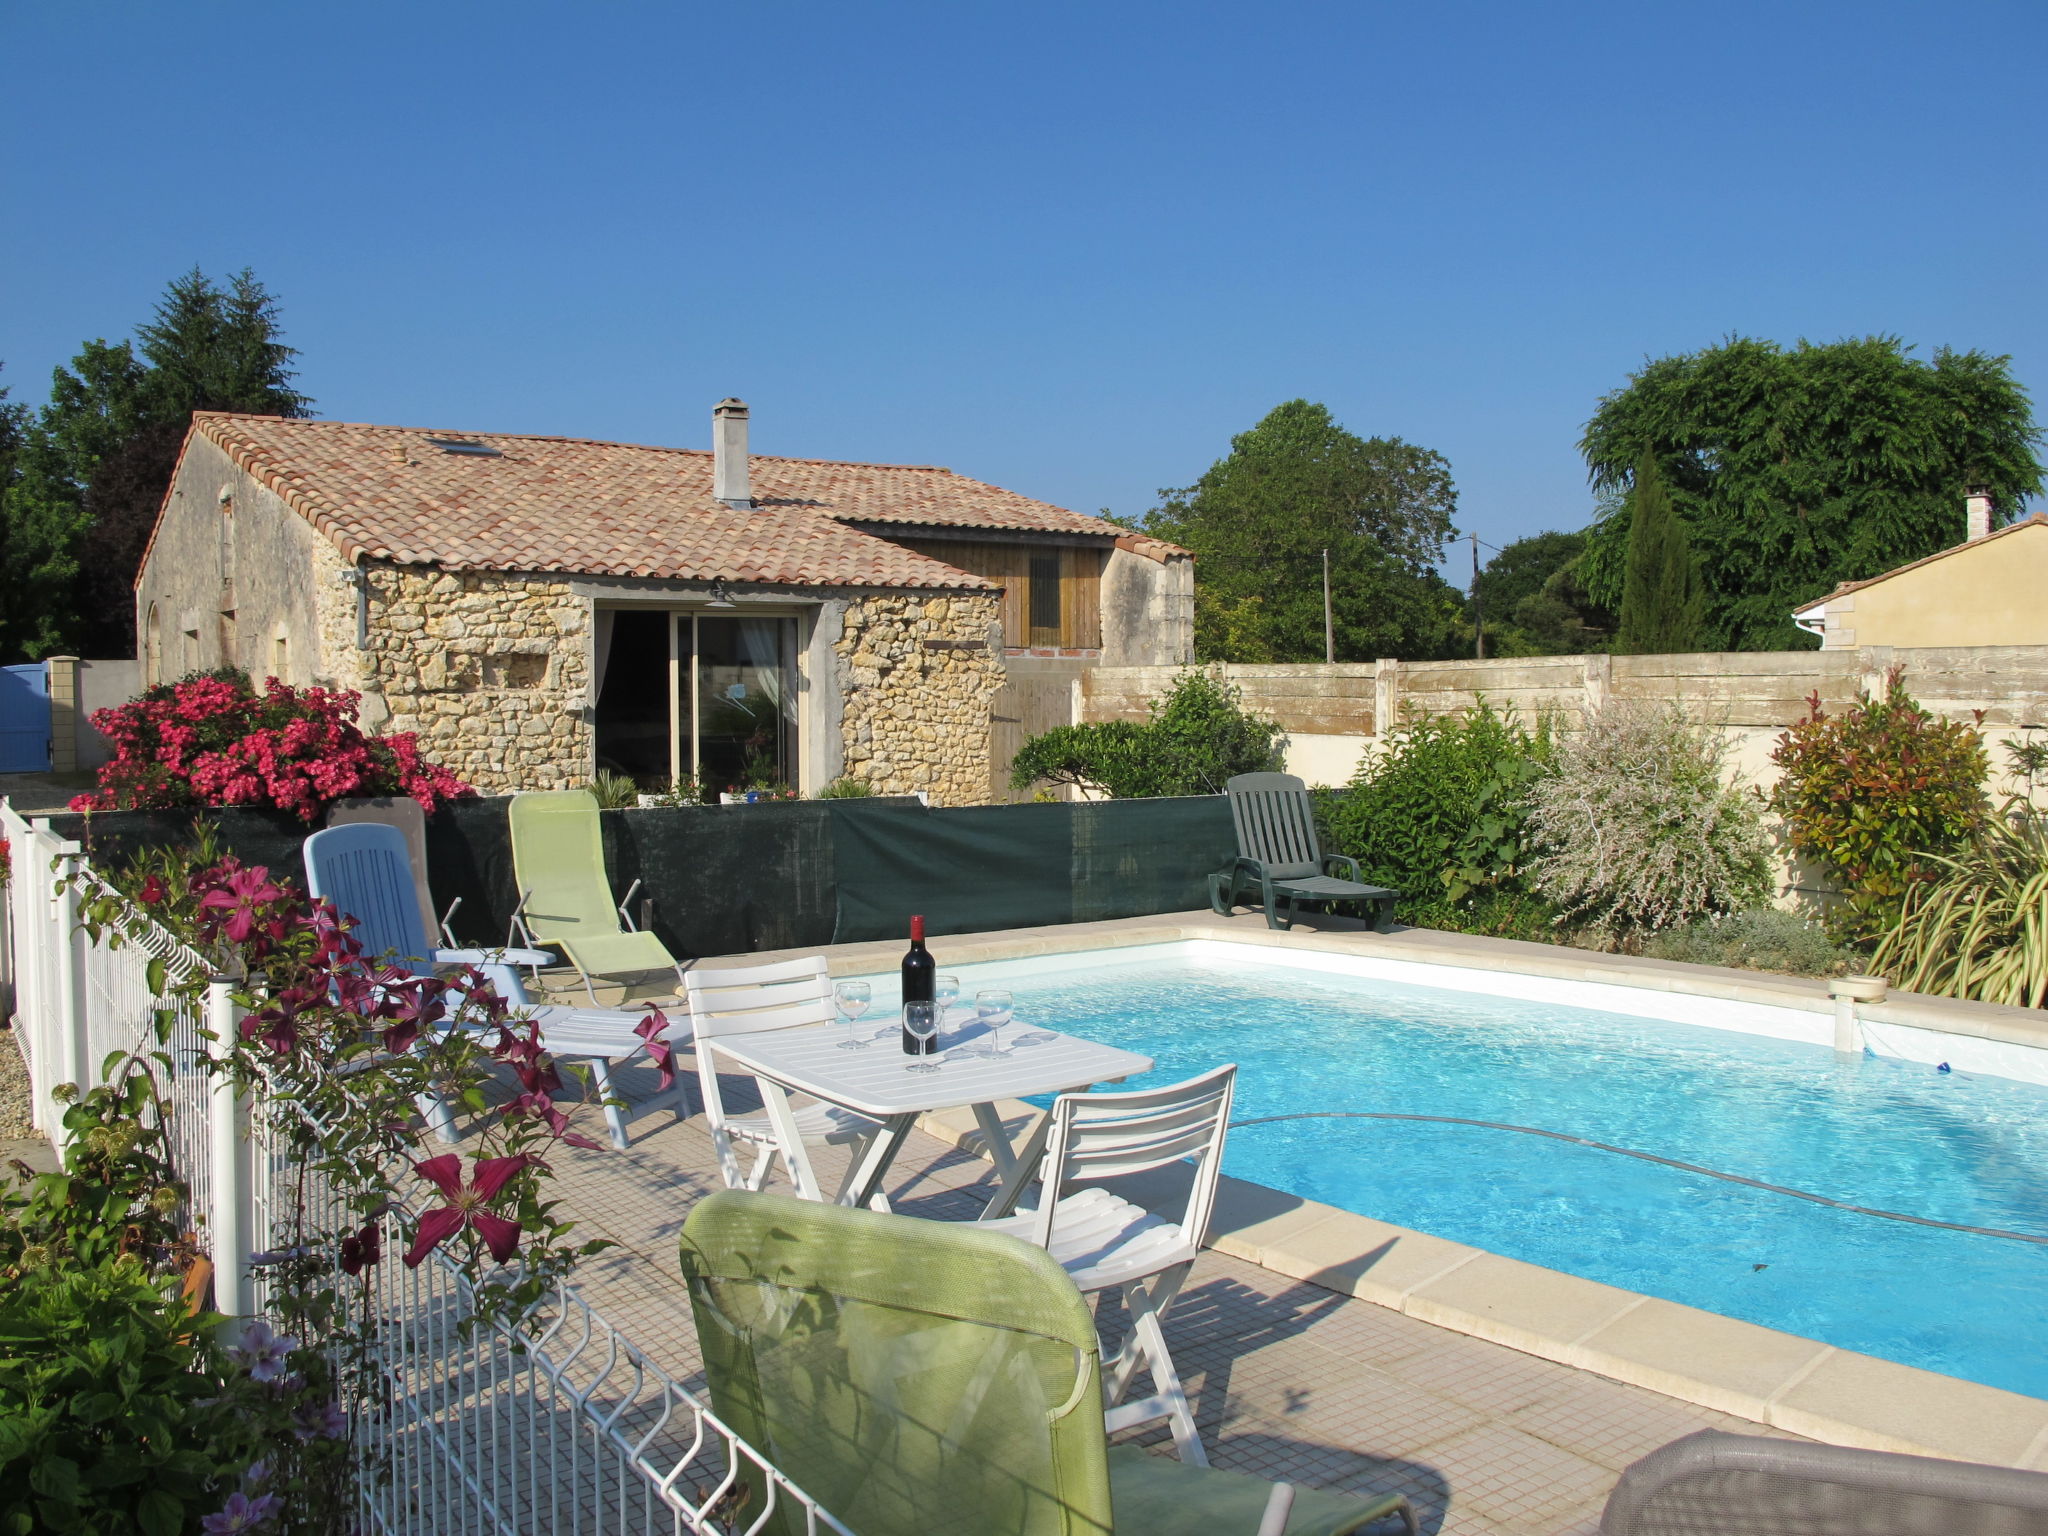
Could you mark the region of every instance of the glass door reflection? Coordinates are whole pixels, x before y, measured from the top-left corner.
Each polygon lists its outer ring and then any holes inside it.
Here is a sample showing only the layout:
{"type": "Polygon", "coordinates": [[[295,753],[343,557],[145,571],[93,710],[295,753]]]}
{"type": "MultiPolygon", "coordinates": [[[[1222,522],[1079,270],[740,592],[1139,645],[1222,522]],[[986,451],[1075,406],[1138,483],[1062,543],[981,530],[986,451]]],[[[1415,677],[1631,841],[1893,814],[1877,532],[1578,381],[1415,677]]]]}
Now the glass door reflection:
{"type": "Polygon", "coordinates": [[[795,623],[792,619],[678,615],[678,652],[685,662],[679,678],[678,717],[691,726],[687,750],[706,795],[788,787],[796,777],[796,730],[794,668],[795,623]]]}

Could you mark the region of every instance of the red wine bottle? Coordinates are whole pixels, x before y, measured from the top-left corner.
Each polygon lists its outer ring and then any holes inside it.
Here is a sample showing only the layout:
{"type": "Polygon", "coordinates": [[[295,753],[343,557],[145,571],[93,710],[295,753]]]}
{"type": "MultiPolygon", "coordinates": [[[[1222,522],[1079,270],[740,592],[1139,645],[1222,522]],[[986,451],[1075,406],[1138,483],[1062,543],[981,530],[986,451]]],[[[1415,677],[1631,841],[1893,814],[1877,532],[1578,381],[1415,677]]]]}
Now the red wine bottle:
{"type": "MultiPolygon", "coordinates": [[[[901,992],[903,1003],[933,1002],[935,986],[935,962],[926,949],[924,937],[924,916],[915,914],[911,919],[910,946],[901,963],[901,992]]],[[[902,1030],[902,1049],[907,1054],[929,1054],[936,1051],[936,1034],[921,1043],[905,1026],[902,1030]]]]}

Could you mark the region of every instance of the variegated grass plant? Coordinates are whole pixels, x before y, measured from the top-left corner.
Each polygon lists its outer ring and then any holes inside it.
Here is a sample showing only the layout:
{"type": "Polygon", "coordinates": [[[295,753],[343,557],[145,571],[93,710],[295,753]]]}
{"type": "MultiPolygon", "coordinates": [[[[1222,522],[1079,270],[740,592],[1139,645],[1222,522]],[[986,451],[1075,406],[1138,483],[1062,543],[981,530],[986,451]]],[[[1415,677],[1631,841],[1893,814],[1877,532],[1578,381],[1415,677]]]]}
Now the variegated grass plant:
{"type": "Polygon", "coordinates": [[[2048,1007],[2048,815],[2015,806],[1988,821],[1970,847],[1951,856],[1927,856],[1937,870],[1936,878],[1909,889],[1899,922],[1879,942],[1871,967],[1892,977],[1902,989],[2018,1006],[2048,1007]]]}

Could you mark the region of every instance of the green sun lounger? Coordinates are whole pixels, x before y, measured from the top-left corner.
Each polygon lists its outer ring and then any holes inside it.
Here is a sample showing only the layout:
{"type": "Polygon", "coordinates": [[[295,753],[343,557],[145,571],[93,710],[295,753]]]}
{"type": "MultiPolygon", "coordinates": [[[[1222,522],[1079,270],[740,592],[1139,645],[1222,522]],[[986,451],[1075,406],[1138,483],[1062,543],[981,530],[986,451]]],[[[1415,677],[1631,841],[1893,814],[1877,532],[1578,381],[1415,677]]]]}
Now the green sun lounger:
{"type": "Polygon", "coordinates": [[[1225,783],[1240,851],[1231,865],[1209,877],[1212,910],[1229,916],[1240,894],[1258,894],[1269,928],[1290,929],[1301,904],[1357,901],[1370,910],[1375,931],[1389,932],[1399,891],[1361,882],[1358,862],[1348,855],[1322,853],[1306,786],[1300,778],[1280,772],[1236,775],[1225,783]],[[1284,921],[1277,910],[1283,899],[1288,910],[1284,921]],[[1348,869],[1348,879],[1336,871],[1348,869]]]}
{"type": "MultiPolygon", "coordinates": [[[[1046,1251],[1001,1233],[757,1193],[723,1190],[698,1202],[684,1225],[681,1250],[714,1412],[853,1532],[1034,1536],[1345,1536],[1386,1518],[1416,1527],[1403,1497],[1362,1499],[1174,1461],[1138,1449],[1106,1447],[1096,1326],[1074,1283],[1046,1251]]],[[[802,1516],[779,1522],[779,1511],[762,1530],[799,1536],[802,1516]]]]}
{"type": "Polygon", "coordinates": [[[654,933],[635,929],[628,908],[640,885],[637,880],[622,901],[614,902],[605,866],[597,801],[586,790],[526,792],[513,797],[508,814],[515,878],[520,894],[513,921],[518,941],[529,948],[543,945],[558,948],[578,970],[595,1004],[594,979],[668,974],[680,979],[682,973],[673,955],[654,933]]]}

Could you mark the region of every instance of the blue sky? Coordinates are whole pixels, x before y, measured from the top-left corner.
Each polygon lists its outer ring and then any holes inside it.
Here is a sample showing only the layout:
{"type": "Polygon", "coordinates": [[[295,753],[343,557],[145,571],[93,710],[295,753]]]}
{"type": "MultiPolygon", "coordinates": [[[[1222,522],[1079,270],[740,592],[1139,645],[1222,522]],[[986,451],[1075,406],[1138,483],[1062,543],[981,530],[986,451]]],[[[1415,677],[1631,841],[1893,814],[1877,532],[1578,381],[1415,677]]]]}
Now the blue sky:
{"type": "Polygon", "coordinates": [[[1356,432],[1406,437],[1447,455],[1461,491],[1461,526],[1494,543],[1588,517],[1577,435],[1597,400],[1649,356],[1700,348],[1734,331],[1787,341],[1889,331],[1917,344],[2006,352],[2048,416],[2042,74],[2048,7],[2026,4],[788,4],[83,5],[0,0],[0,381],[32,403],[85,336],[126,334],[177,271],[252,266],[281,298],[306,389],[333,418],[709,446],[709,407],[727,393],[750,400],[759,452],[942,464],[1070,507],[1142,513],[1160,486],[1187,484],[1272,405],[1297,395],[1325,401],[1356,432]]]}

